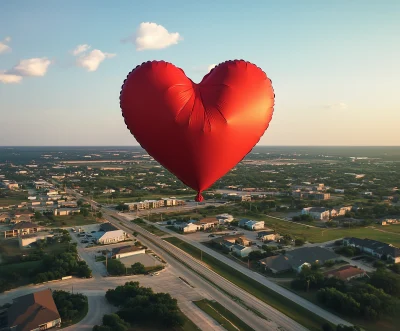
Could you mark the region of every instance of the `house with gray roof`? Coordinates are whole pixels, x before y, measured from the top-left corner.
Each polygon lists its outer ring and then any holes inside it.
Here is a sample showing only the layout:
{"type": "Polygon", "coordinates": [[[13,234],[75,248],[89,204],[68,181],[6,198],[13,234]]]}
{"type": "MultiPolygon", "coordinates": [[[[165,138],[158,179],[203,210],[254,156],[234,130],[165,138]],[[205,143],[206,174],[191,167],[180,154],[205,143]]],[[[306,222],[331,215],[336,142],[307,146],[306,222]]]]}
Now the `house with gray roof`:
{"type": "Polygon", "coordinates": [[[315,263],[323,264],[327,261],[335,261],[340,259],[340,256],[333,252],[324,248],[317,246],[312,247],[304,247],[288,251],[283,255],[274,256],[268,257],[259,261],[261,265],[265,266],[265,268],[275,273],[286,272],[284,271],[295,270],[296,272],[300,272],[303,266],[310,266],[315,263]]]}

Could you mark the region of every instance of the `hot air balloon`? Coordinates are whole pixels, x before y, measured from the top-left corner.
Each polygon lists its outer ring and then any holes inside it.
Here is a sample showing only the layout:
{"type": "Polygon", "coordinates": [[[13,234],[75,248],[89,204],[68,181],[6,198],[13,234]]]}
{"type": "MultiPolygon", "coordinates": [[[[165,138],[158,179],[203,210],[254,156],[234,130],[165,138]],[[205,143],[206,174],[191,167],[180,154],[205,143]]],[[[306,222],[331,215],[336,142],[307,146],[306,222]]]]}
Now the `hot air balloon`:
{"type": "Polygon", "coordinates": [[[235,60],[221,63],[215,67],[197,84],[187,77],[183,70],[170,63],[162,61],[150,61],[138,66],[129,73],[122,86],[120,97],[120,105],[126,125],[139,144],[157,161],[186,185],[198,192],[196,201],[203,201],[201,193],[232,169],[246,156],[259,141],[268,127],[272,117],[275,97],[271,81],[259,67],[243,60],[235,60]]]}

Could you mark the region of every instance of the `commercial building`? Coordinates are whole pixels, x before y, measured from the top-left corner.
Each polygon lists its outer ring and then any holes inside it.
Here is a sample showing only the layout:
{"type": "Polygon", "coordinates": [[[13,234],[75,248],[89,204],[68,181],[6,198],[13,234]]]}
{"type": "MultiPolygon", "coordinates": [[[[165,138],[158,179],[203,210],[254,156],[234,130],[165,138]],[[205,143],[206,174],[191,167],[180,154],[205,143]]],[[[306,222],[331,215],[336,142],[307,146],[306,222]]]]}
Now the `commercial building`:
{"type": "Polygon", "coordinates": [[[113,225],[110,223],[103,223],[100,227],[100,231],[96,233],[93,235],[95,238],[97,243],[102,244],[107,244],[120,242],[125,240],[128,236],[126,232],[117,228],[113,225]]]}
{"type": "Polygon", "coordinates": [[[270,229],[266,229],[266,230],[258,232],[256,237],[262,241],[273,241],[277,239],[278,239],[279,236],[274,230],[270,229]]]}
{"type": "Polygon", "coordinates": [[[145,249],[142,247],[138,247],[130,245],[129,246],[125,246],[114,248],[112,250],[110,254],[110,258],[117,259],[118,259],[134,255],[143,254],[145,254],[145,249]]]}
{"type": "Polygon", "coordinates": [[[54,209],[53,214],[57,216],[66,216],[80,213],[80,209],[78,208],[56,208],[58,209],[54,209]]]}
{"type": "Polygon", "coordinates": [[[7,312],[8,327],[10,331],[12,330],[19,331],[33,331],[50,329],[61,326],[61,318],[52,296],[52,293],[50,289],[46,289],[16,298],[7,312]]]}
{"type": "Polygon", "coordinates": [[[35,233],[41,230],[43,228],[42,227],[33,223],[29,222],[19,222],[3,230],[4,238],[14,237],[18,237],[18,236],[30,234],[35,233]]]}

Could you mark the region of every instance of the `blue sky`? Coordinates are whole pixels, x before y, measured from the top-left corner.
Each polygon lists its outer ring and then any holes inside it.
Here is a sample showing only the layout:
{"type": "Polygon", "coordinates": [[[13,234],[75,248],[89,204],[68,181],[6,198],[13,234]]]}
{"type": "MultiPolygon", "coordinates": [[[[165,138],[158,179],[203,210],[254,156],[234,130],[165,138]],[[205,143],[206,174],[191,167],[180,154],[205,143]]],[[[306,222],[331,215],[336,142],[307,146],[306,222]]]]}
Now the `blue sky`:
{"type": "Polygon", "coordinates": [[[272,80],[276,96],[275,112],[270,127],[260,141],[259,145],[400,145],[399,125],[400,121],[400,0],[351,0],[321,1],[317,0],[247,1],[232,0],[208,1],[89,1],[23,1],[1,0],[0,6],[0,145],[133,145],[137,144],[126,128],[119,109],[119,94],[122,83],[131,69],[147,60],[166,60],[182,68],[193,81],[200,81],[209,66],[231,59],[245,59],[261,67],[272,80]],[[144,35],[149,32],[146,22],[154,23],[165,28],[172,35],[161,36],[160,42],[170,46],[158,49],[137,50],[135,34],[144,35]],[[79,45],[90,45],[89,49],[75,56],[71,53],[79,45]],[[121,42],[128,37],[132,42],[121,42]]]}

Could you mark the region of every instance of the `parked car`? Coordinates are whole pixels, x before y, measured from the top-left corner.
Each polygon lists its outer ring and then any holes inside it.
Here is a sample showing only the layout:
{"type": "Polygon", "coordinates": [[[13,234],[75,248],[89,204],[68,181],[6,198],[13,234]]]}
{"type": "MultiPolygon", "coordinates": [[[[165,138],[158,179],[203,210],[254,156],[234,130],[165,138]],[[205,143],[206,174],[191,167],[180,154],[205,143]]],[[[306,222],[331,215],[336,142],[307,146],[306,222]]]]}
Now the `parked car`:
{"type": "Polygon", "coordinates": [[[91,231],[91,233],[95,233],[97,231],[91,231]]]}

